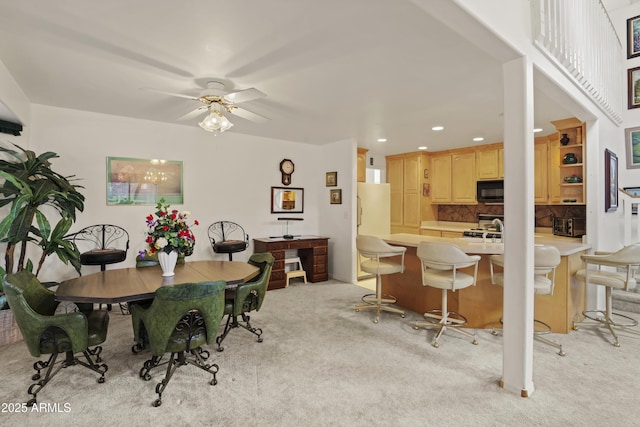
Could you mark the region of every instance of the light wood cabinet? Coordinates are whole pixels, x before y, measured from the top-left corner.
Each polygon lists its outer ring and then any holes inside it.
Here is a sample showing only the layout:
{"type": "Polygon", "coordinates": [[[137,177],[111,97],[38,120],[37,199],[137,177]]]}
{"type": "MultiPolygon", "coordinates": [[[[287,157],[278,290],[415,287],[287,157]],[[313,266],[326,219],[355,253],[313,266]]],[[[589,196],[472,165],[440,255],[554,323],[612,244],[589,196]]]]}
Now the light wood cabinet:
{"type": "Polygon", "coordinates": [[[467,204],[472,203],[476,203],[476,165],[475,152],[471,151],[466,153],[461,153],[452,155],[452,203],[467,204]]]}
{"type": "Polygon", "coordinates": [[[420,232],[421,235],[433,237],[442,237],[441,235],[441,231],[437,230],[425,229],[421,229],[420,232]]]}
{"type": "Polygon", "coordinates": [[[366,165],[367,155],[368,149],[361,148],[357,148],[357,182],[366,182],[366,165]]]}
{"type": "Polygon", "coordinates": [[[560,168],[561,162],[559,135],[557,133],[549,135],[548,166],[548,200],[549,204],[560,204],[562,199],[561,188],[560,168]]]}
{"type": "Polygon", "coordinates": [[[433,154],[431,162],[431,173],[432,177],[431,194],[432,203],[450,203],[452,200],[452,158],[450,154],[442,155],[433,154]]]}
{"type": "Polygon", "coordinates": [[[446,231],[442,231],[441,233],[441,237],[446,238],[459,238],[463,237],[463,233],[462,232],[446,231]]]}
{"type": "Polygon", "coordinates": [[[430,204],[422,194],[423,184],[425,183],[424,170],[428,164],[428,155],[424,151],[397,155],[386,156],[387,181],[390,185],[391,197],[391,233],[405,233],[420,234],[421,221],[434,219],[433,212],[429,210],[430,204]]]}
{"type": "Polygon", "coordinates": [[[476,152],[476,171],[478,180],[493,180],[502,178],[504,176],[503,155],[503,149],[498,147],[493,147],[489,146],[480,148],[476,152]]]}
{"type": "Polygon", "coordinates": [[[536,138],[536,142],[534,148],[534,203],[546,203],[548,199],[548,141],[545,136],[544,138],[536,138]]]}
{"type": "Polygon", "coordinates": [[[476,203],[476,163],[475,151],[467,150],[463,151],[457,150],[454,150],[441,153],[435,153],[432,157],[432,203],[439,204],[472,204],[476,203]]]}
{"type": "Polygon", "coordinates": [[[586,201],[585,192],[586,186],[585,149],[586,141],[584,137],[585,133],[585,125],[575,118],[552,121],[558,132],[557,136],[559,141],[557,157],[552,159],[551,163],[558,161],[558,169],[553,171],[556,175],[554,179],[556,180],[554,191],[558,193],[558,199],[560,204],[574,205],[584,205],[586,201]],[[577,159],[577,163],[567,163],[564,159],[571,154],[577,159]],[[572,182],[568,177],[577,177],[580,182],[572,182]],[[563,135],[569,139],[565,146],[563,144],[563,135]]]}

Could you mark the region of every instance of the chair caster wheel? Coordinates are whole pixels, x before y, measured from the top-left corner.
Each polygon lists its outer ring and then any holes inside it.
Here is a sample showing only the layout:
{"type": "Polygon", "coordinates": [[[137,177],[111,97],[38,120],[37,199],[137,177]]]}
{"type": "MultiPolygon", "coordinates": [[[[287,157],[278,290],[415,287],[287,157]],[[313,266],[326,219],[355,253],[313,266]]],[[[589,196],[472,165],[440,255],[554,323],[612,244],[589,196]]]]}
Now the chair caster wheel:
{"type": "Polygon", "coordinates": [[[217,379],[213,378],[215,379],[213,379],[210,381],[210,385],[213,386],[217,385],[217,379]]]}
{"type": "Polygon", "coordinates": [[[473,345],[478,345],[478,343],[477,339],[474,339],[472,342],[473,345]]]}
{"type": "Polygon", "coordinates": [[[356,308],[355,311],[355,312],[359,312],[360,310],[356,308]]]}
{"type": "Polygon", "coordinates": [[[101,377],[96,381],[100,384],[105,383],[105,378],[103,377],[101,377]]]}
{"type": "Polygon", "coordinates": [[[162,403],[160,399],[158,399],[154,401],[152,405],[154,407],[159,407],[161,404],[162,403]]]}
{"type": "Polygon", "coordinates": [[[31,407],[35,404],[37,403],[35,398],[31,399],[26,403],[27,407],[31,407]]]}
{"type": "Polygon", "coordinates": [[[616,342],[613,344],[614,346],[619,348],[620,347],[620,343],[618,342],[616,342]]]}
{"type": "Polygon", "coordinates": [[[373,320],[374,325],[375,324],[378,324],[379,320],[377,318],[373,320]]]}
{"type": "Polygon", "coordinates": [[[258,338],[257,342],[261,343],[262,341],[263,343],[263,340],[260,336],[260,338],[258,338]]]}
{"type": "Polygon", "coordinates": [[[440,346],[438,342],[434,342],[436,343],[433,343],[433,347],[438,348],[440,347],[438,346],[440,346]]]}
{"type": "Polygon", "coordinates": [[[498,335],[497,331],[493,330],[495,331],[492,331],[491,333],[493,336],[497,336],[498,335]]]}
{"type": "Polygon", "coordinates": [[[413,328],[415,330],[419,330],[419,327],[414,325],[413,328]]]}
{"type": "Polygon", "coordinates": [[[224,351],[224,347],[221,347],[221,346],[217,348],[217,351],[220,352],[224,351]]]}
{"type": "Polygon", "coordinates": [[[407,316],[404,314],[405,313],[401,314],[401,318],[405,318],[407,316]]]}
{"type": "Polygon", "coordinates": [[[565,352],[561,350],[561,351],[558,352],[558,355],[563,356],[567,355],[566,354],[565,352]]]}

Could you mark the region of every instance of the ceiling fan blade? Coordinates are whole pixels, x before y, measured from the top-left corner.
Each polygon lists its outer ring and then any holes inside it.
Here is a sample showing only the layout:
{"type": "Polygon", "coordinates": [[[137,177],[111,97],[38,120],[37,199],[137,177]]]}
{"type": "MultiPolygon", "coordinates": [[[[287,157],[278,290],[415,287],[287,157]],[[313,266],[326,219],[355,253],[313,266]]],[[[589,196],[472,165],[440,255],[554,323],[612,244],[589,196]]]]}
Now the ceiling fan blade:
{"type": "Polygon", "coordinates": [[[184,98],[192,100],[199,100],[199,98],[195,96],[181,94],[164,91],[152,88],[147,88],[141,88],[141,90],[143,90],[157,93],[170,96],[184,98]]]}
{"type": "Polygon", "coordinates": [[[265,123],[271,120],[270,119],[242,108],[235,106],[233,106],[230,112],[235,115],[242,118],[258,123],[265,123]]]}
{"type": "Polygon", "coordinates": [[[237,104],[240,103],[245,102],[264,97],[267,95],[253,87],[248,89],[242,90],[224,95],[223,98],[231,103],[237,104]]]}
{"type": "Polygon", "coordinates": [[[203,105],[178,118],[177,120],[179,121],[183,121],[192,119],[208,111],[208,106],[203,105]]]}

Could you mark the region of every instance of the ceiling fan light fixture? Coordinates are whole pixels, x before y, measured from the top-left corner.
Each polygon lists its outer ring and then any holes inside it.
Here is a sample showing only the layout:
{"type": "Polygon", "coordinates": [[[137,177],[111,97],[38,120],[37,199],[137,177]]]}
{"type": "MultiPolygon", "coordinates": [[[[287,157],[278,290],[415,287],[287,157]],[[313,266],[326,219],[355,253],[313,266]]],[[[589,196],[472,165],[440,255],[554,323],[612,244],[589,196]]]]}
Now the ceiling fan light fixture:
{"type": "Polygon", "coordinates": [[[215,134],[224,132],[231,128],[234,125],[217,109],[211,109],[211,113],[204,118],[199,124],[200,127],[206,131],[215,133],[215,134]]]}

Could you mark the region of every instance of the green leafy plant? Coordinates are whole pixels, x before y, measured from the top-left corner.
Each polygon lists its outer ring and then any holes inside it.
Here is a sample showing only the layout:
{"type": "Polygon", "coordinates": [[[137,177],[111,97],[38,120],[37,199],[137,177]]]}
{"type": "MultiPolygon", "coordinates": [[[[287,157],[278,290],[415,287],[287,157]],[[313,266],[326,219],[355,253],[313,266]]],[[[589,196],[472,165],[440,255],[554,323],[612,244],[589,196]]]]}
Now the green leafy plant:
{"type": "Polygon", "coordinates": [[[59,157],[56,153],[46,152],[39,155],[13,144],[16,150],[0,146],[0,153],[5,153],[10,160],[0,159],[0,176],[4,181],[0,188],[0,208],[10,205],[10,212],[0,223],[0,241],[7,244],[5,254],[5,269],[6,273],[19,271],[25,269],[33,271],[33,262],[27,258],[27,248],[29,243],[37,245],[42,252],[38,261],[36,275],[39,273],[47,256],[54,254],[66,264],[71,263],[80,274],[79,252],[74,243],[65,237],[76,218],[76,211],[84,211],[84,197],[78,190],[81,186],[73,184],[68,180],[76,176],[64,176],[52,170],[50,160],[59,157]],[[53,227],[42,209],[46,207],[53,208],[61,218],[53,227]]]}

